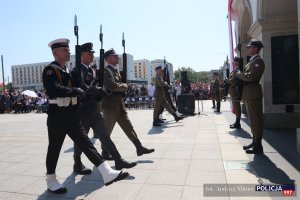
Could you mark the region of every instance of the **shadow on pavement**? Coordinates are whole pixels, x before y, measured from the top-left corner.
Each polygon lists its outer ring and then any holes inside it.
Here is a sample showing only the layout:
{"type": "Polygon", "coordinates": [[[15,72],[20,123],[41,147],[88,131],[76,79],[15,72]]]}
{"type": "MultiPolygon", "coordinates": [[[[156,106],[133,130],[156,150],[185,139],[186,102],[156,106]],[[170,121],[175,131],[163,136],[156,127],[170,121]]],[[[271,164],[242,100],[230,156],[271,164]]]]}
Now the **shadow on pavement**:
{"type": "Polygon", "coordinates": [[[248,132],[243,129],[232,129],[232,131],[229,131],[228,134],[229,134],[236,137],[244,138],[248,139],[252,139],[252,137],[248,132]]]}
{"type": "Polygon", "coordinates": [[[254,155],[254,160],[246,164],[251,168],[248,171],[258,177],[262,179],[262,183],[260,184],[267,184],[271,183],[278,184],[294,184],[295,180],[290,179],[290,177],[281,169],[276,166],[276,164],[271,161],[266,155],[262,154],[263,155],[254,155]]]}
{"type": "MultiPolygon", "coordinates": [[[[282,156],[294,167],[300,172],[300,156],[297,152],[297,139],[296,130],[295,128],[289,129],[283,129],[277,128],[279,129],[264,129],[263,140],[264,140],[282,156]]],[[[241,137],[245,136],[245,138],[252,138],[252,135],[244,131],[241,137]]],[[[249,127],[249,119],[245,118],[240,119],[247,124],[249,127]]],[[[239,136],[237,131],[237,135],[234,133],[228,133],[237,136],[239,136]]],[[[266,153],[269,150],[265,149],[266,153]]],[[[239,131],[243,131],[244,130],[237,130],[239,131]]]]}
{"type": "Polygon", "coordinates": [[[163,128],[167,127],[166,126],[163,126],[159,127],[152,127],[148,132],[149,135],[158,134],[160,134],[164,132],[163,128]]]}
{"type": "Polygon", "coordinates": [[[149,160],[139,160],[135,162],[138,164],[143,164],[148,163],[152,163],[155,161],[149,160]]]}
{"type": "Polygon", "coordinates": [[[264,129],[264,134],[263,139],[268,143],[280,154],[291,164],[300,172],[300,156],[297,152],[297,146],[296,129],[264,129]]]}

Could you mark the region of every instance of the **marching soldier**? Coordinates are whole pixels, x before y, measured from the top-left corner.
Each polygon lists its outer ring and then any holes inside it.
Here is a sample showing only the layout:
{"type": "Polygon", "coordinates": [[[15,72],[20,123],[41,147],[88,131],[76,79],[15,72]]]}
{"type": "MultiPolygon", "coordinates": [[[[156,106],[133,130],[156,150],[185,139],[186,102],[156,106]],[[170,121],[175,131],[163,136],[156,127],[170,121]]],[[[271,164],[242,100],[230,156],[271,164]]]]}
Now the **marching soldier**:
{"type": "Polygon", "coordinates": [[[129,175],[127,172],[118,171],[111,168],[106,161],[102,159],[102,158],[93,145],[87,135],[79,119],[78,112],[77,97],[85,93],[82,89],[72,86],[72,80],[68,69],[65,64],[70,60],[69,39],[58,39],[49,43],[49,47],[52,49],[52,53],[55,59],[56,60],[44,68],[43,73],[43,84],[49,99],[48,116],[47,121],[49,141],[46,162],[47,172],[46,177],[47,175],[46,181],[48,190],[55,193],[64,193],[68,190],[56,179],[55,171],[59,156],[66,134],[78,145],[89,159],[98,169],[102,175],[105,185],[108,185],[116,181],[123,179],[129,175]]]}
{"type": "Polygon", "coordinates": [[[163,80],[163,71],[161,66],[159,66],[155,68],[156,72],[155,81],[155,91],[154,96],[155,98],[154,103],[154,107],[153,118],[154,118],[153,122],[153,126],[161,126],[159,118],[159,114],[161,106],[162,106],[167,109],[168,112],[173,115],[174,118],[176,122],[182,119],[183,119],[183,117],[177,116],[170,106],[166,98],[165,91],[166,93],[165,87],[168,87],[168,84],[164,81],[163,80]]]}
{"type": "Polygon", "coordinates": [[[237,85],[238,83],[236,79],[235,78],[235,73],[237,72],[239,64],[239,58],[237,57],[235,57],[233,62],[232,63],[233,69],[228,78],[229,79],[225,79],[225,82],[228,83],[229,86],[228,91],[230,95],[232,102],[232,103],[234,110],[235,116],[236,114],[236,119],[235,123],[230,125],[230,128],[234,129],[235,128],[241,128],[240,120],[241,118],[241,109],[240,100],[238,99],[239,93],[238,95],[237,85]]]}
{"type": "MultiPolygon", "coordinates": [[[[102,98],[106,96],[105,91],[101,88],[96,86],[96,71],[90,65],[93,61],[95,51],[92,49],[93,45],[92,43],[86,43],[81,46],[81,59],[82,63],[79,71],[76,67],[72,72],[72,76],[75,77],[79,75],[82,77],[75,80],[78,81],[82,81],[75,84],[80,86],[87,93],[84,97],[80,99],[80,118],[87,134],[92,127],[94,133],[101,142],[102,144],[102,148],[105,148],[112,156],[115,161],[115,166],[117,170],[124,168],[130,168],[136,166],[135,162],[130,163],[123,159],[117,149],[115,145],[111,139],[108,135],[104,120],[100,111],[100,107],[99,102],[102,98]]],[[[80,174],[90,174],[91,170],[87,168],[82,164],[81,159],[82,150],[74,143],[74,171],[80,174]]],[[[107,159],[105,156],[103,159],[107,159]]]]}
{"type": "MultiPolygon", "coordinates": [[[[127,112],[122,98],[122,94],[128,90],[128,85],[121,82],[121,76],[116,67],[118,63],[118,56],[114,50],[115,49],[110,49],[104,53],[104,57],[107,63],[104,73],[104,88],[108,94],[108,96],[104,97],[101,103],[101,108],[103,112],[103,115],[108,132],[109,136],[110,136],[114,127],[116,122],[118,123],[127,136],[133,143],[136,147],[137,155],[140,156],[144,154],[148,154],[154,152],[154,149],[148,149],[143,146],[140,141],[134,129],[130,120],[129,120],[127,112]]],[[[106,151],[105,154],[109,154],[106,151]]]]}
{"type": "Polygon", "coordinates": [[[239,79],[244,81],[244,84],[242,94],[242,99],[245,104],[249,118],[250,123],[251,131],[253,135],[253,140],[251,144],[243,147],[244,151],[245,149],[247,154],[262,154],[263,152],[262,140],[263,134],[263,123],[262,100],[263,95],[262,88],[259,82],[263,74],[265,67],[264,61],[262,59],[259,55],[260,50],[263,48],[263,44],[259,41],[250,41],[247,47],[248,51],[248,55],[251,56],[250,61],[244,68],[244,72],[238,71],[235,76],[239,79]]]}
{"type": "Polygon", "coordinates": [[[215,112],[219,113],[220,112],[221,100],[220,82],[218,75],[217,71],[216,73],[215,71],[213,74],[213,80],[214,78],[213,82],[211,94],[212,94],[213,98],[216,102],[217,103],[215,112]]]}

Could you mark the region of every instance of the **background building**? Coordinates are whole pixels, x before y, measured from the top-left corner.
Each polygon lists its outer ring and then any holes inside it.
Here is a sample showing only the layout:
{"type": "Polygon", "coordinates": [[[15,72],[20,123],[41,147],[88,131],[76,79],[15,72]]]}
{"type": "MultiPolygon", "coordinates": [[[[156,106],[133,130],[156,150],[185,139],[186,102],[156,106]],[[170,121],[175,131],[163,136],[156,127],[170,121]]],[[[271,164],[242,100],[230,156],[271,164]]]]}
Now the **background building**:
{"type": "Polygon", "coordinates": [[[261,82],[264,95],[263,101],[264,125],[267,128],[288,128],[299,127],[300,115],[300,105],[299,58],[299,50],[300,12],[300,0],[229,0],[229,21],[231,36],[231,61],[234,55],[241,55],[245,65],[249,59],[245,46],[251,38],[263,41],[264,47],[261,52],[261,56],[265,62],[265,70],[261,82]],[[238,43],[242,44],[241,53],[237,47],[238,43]]]}
{"type": "Polygon", "coordinates": [[[38,90],[43,89],[42,78],[42,73],[43,69],[51,62],[43,62],[39,63],[36,63],[19,65],[15,65],[11,66],[12,80],[12,82],[13,88],[17,88],[22,90],[31,89],[36,89],[38,90]]]}
{"type": "Polygon", "coordinates": [[[141,82],[149,84],[149,82],[148,75],[150,78],[150,82],[151,80],[151,64],[149,60],[145,59],[140,59],[142,60],[134,60],[134,69],[133,73],[134,79],[138,81],[143,81],[141,82]]]}

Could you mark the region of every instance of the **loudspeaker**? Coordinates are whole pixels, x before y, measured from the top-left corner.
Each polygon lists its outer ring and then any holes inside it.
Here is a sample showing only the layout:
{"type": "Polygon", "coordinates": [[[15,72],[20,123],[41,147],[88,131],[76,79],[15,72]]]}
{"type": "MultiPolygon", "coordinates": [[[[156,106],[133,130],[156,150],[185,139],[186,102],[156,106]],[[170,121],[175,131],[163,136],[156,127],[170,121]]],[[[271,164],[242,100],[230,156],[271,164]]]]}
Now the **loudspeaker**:
{"type": "Polygon", "coordinates": [[[186,87],[188,83],[187,71],[182,71],[180,72],[181,74],[181,83],[182,87],[186,87]]]}
{"type": "Polygon", "coordinates": [[[194,115],[195,109],[195,98],[193,94],[182,94],[178,96],[178,104],[179,102],[178,108],[178,112],[187,115],[194,115]]]}

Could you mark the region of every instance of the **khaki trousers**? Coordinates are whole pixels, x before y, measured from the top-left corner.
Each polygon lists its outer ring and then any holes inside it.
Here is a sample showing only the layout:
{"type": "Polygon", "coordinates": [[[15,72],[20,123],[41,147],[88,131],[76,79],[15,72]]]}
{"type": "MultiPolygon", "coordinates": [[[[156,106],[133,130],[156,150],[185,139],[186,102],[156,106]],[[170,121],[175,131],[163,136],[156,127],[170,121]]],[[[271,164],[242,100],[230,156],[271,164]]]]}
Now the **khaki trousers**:
{"type": "Polygon", "coordinates": [[[250,100],[244,100],[245,105],[247,110],[247,114],[250,122],[251,131],[254,137],[262,137],[263,135],[263,118],[262,103],[262,99],[252,99],[250,100]]]}
{"type": "Polygon", "coordinates": [[[232,100],[232,105],[233,103],[234,110],[236,117],[237,118],[241,118],[241,105],[240,101],[238,101],[232,100]]]}
{"type": "Polygon", "coordinates": [[[122,129],[130,140],[133,141],[134,141],[138,139],[138,137],[135,131],[131,122],[128,117],[127,111],[122,108],[120,108],[120,110],[115,111],[107,110],[103,110],[103,116],[105,123],[109,136],[110,136],[114,127],[116,122],[117,122],[122,129]]]}
{"type": "Polygon", "coordinates": [[[153,118],[155,119],[159,117],[160,107],[163,106],[170,114],[174,115],[175,113],[170,106],[168,102],[165,97],[155,97],[154,106],[153,118]]]}

